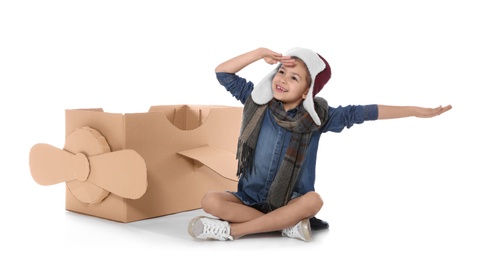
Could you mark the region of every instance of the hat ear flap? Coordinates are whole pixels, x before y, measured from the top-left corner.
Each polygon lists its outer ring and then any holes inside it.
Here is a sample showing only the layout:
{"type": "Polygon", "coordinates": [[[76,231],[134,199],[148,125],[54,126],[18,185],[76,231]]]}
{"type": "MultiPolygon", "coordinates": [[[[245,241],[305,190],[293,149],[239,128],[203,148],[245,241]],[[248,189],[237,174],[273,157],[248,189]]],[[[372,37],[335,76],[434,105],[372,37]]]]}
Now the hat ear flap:
{"type": "Polygon", "coordinates": [[[308,112],[311,117],[316,125],[320,126],[321,125],[321,121],[316,111],[315,110],[314,98],[308,94],[307,98],[303,101],[303,105],[304,109],[308,112]]]}
{"type": "Polygon", "coordinates": [[[273,97],[272,82],[273,79],[275,75],[281,66],[281,64],[276,68],[274,69],[261,80],[254,88],[251,94],[252,98],[255,103],[260,105],[268,103],[273,97]]]}

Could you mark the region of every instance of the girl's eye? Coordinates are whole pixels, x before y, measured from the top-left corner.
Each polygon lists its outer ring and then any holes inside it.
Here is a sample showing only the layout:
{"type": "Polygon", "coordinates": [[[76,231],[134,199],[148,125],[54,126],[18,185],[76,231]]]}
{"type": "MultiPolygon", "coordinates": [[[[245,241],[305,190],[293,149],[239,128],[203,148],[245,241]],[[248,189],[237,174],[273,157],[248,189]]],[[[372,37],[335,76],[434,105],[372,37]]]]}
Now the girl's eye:
{"type": "Polygon", "coordinates": [[[294,76],[292,76],[292,79],[296,81],[298,81],[298,78],[294,76]]]}
{"type": "Polygon", "coordinates": [[[283,74],[285,72],[283,70],[279,70],[278,72],[279,74],[283,74]]]}

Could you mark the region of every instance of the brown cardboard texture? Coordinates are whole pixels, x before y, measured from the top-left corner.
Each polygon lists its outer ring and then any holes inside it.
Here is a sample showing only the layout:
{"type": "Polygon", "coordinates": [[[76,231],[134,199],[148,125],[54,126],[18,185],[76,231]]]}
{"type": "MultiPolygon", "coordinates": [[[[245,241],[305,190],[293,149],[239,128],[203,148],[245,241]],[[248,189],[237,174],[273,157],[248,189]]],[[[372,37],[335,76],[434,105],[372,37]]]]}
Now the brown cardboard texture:
{"type": "Polygon", "coordinates": [[[200,208],[200,201],[205,192],[212,190],[235,190],[237,185],[236,168],[236,152],[237,138],[240,130],[242,107],[195,105],[165,105],[150,107],[149,111],[144,113],[113,113],[105,112],[101,109],[66,109],[66,140],[63,150],[47,144],[37,144],[32,147],[30,153],[30,168],[33,179],[41,185],[50,185],[66,182],[66,210],[126,223],[200,208]]]}

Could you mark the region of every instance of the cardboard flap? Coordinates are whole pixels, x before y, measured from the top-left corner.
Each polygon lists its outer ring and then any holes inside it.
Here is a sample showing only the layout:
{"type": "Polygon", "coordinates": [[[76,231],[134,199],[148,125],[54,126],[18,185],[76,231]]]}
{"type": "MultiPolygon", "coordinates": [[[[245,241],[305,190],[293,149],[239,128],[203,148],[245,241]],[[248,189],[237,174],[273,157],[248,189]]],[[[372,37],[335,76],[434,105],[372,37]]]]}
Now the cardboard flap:
{"type": "Polygon", "coordinates": [[[236,181],[238,180],[236,176],[237,162],[235,155],[231,153],[224,150],[207,145],[197,148],[181,151],[177,153],[179,154],[197,161],[201,163],[212,170],[220,175],[224,178],[231,180],[236,181]]]}
{"type": "Polygon", "coordinates": [[[189,130],[194,129],[198,127],[202,124],[202,110],[198,108],[194,108],[182,107],[174,110],[174,117],[172,121],[173,124],[180,129],[185,130],[189,130]]]}

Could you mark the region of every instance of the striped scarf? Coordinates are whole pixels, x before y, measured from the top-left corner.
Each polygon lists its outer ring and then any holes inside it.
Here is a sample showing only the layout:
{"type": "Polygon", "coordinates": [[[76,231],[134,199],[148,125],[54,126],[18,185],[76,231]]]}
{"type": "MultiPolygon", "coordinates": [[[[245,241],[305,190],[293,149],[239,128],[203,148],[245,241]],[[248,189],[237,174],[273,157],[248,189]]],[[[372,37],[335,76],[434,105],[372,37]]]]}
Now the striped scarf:
{"type": "MultiPolygon", "coordinates": [[[[274,99],[263,105],[257,105],[250,96],[244,105],[241,133],[238,142],[237,156],[238,164],[237,176],[242,177],[247,173],[251,173],[254,163],[254,154],[265,111],[269,108],[274,118],[279,125],[292,133],[291,140],[283,160],[273,182],[270,187],[267,200],[271,210],[273,210],[287,204],[291,197],[294,187],[299,175],[302,163],[303,163],[312,133],[319,128],[314,122],[307,111],[303,108],[301,104],[295,117],[289,117],[279,102],[274,99]]],[[[322,98],[315,98],[315,109],[323,123],[327,117],[328,106],[326,101],[322,98]]]]}

